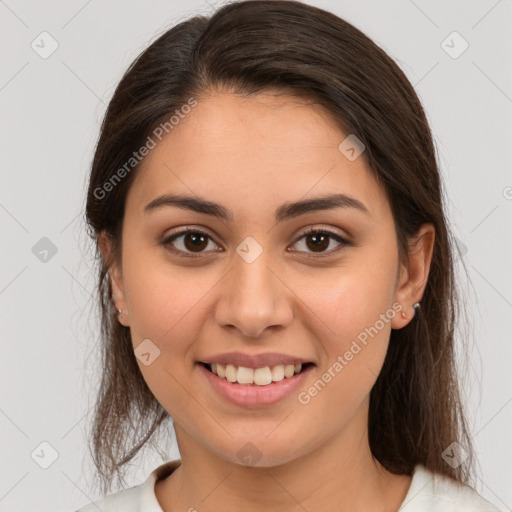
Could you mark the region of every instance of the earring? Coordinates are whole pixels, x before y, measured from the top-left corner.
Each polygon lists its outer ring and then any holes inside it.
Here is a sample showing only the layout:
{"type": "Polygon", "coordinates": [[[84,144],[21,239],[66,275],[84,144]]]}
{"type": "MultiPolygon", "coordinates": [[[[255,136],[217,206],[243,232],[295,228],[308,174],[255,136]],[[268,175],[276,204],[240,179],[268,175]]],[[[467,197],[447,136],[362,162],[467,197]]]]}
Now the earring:
{"type": "MultiPolygon", "coordinates": [[[[415,319],[418,315],[420,308],[420,304],[421,303],[417,302],[413,305],[414,313],[413,319],[414,317],[415,319]]],[[[402,318],[407,318],[407,313],[404,312],[406,311],[402,311],[401,314],[402,318]]]]}
{"type": "Polygon", "coordinates": [[[118,309],[118,314],[119,318],[123,318],[124,316],[121,309],[118,309]]]}

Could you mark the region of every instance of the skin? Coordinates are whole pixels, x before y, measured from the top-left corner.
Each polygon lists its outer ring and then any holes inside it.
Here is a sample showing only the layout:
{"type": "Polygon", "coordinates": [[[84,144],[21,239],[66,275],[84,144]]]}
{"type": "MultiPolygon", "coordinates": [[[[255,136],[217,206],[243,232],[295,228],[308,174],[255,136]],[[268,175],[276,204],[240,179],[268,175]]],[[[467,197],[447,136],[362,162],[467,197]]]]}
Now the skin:
{"type": "MultiPolygon", "coordinates": [[[[413,304],[421,300],[428,276],[434,241],[434,226],[425,223],[410,242],[409,260],[399,263],[396,233],[390,205],[362,156],[351,162],[337,148],[345,136],[326,111],[299,98],[271,91],[248,98],[220,90],[198,99],[198,104],[147,156],[128,194],[123,225],[122,265],[116,262],[111,271],[115,304],[123,310],[122,324],[130,327],[134,349],[147,337],[160,349],[160,355],[148,367],[137,361],[148,386],[173,419],[183,465],[154,487],[164,512],[192,509],[204,511],[258,510],[397,511],[405,497],[412,478],[387,472],[371,454],[367,430],[369,394],[383,364],[392,328],[401,329],[413,319],[413,304]],[[254,409],[235,406],[218,395],[201,373],[195,362],[221,352],[240,351],[251,354],[279,351],[316,363],[300,391],[307,390],[348,348],[357,335],[392,309],[395,302],[403,306],[407,318],[397,312],[368,343],[306,406],[298,402],[296,393],[275,405],[254,409]],[[274,212],[281,204],[338,192],[358,199],[369,209],[369,216],[349,207],[313,212],[275,224],[274,212]],[[220,204],[233,212],[234,221],[224,221],[205,214],[169,207],[144,215],[143,206],[164,192],[197,196],[220,204]],[[187,226],[199,228],[211,236],[198,258],[175,255],[162,245],[165,236],[187,226]],[[343,247],[333,237],[319,253],[303,234],[309,227],[329,228],[353,243],[343,247]],[[235,250],[248,235],[254,238],[264,251],[253,263],[247,263],[235,250]],[[248,441],[254,444],[262,455],[255,466],[245,466],[236,454],[248,441]]],[[[175,248],[193,253],[193,245],[182,236],[173,242],[175,248]]],[[[101,237],[100,247],[106,260],[111,252],[108,239],[101,237]]]]}

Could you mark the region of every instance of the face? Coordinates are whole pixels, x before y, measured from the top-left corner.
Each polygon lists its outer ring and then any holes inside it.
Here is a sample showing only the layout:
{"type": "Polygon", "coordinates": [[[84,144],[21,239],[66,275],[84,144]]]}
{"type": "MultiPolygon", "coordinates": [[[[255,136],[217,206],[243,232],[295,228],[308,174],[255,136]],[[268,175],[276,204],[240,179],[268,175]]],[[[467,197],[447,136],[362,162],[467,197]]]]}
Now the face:
{"type": "Polygon", "coordinates": [[[173,418],[178,438],[187,439],[212,455],[244,465],[249,459],[261,466],[282,464],[311,453],[333,439],[366,428],[369,394],[383,364],[392,328],[401,328],[410,320],[412,303],[405,292],[407,275],[399,264],[396,234],[390,206],[362,157],[349,158],[337,148],[348,135],[341,132],[325,111],[298,98],[268,92],[249,98],[218,92],[202,99],[146,156],[127,197],[122,236],[122,265],[114,268],[114,299],[126,316],[121,321],[130,328],[139,367],[153,394],[173,418]],[[241,379],[257,376],[257,384],[232,383],[207,369],[202,363],[235,363],[234,374],[241,379]],[[220,206],[194,209],[189,203],[179,206],[154,200],[164,195],[188,196],[220,206]],[[292,208],[291,204],[341,194],[352,199],[333,206],[329,201],[292,208]],[[279,362],[287,365],[304,362],[298,375],[283,378],[279,362]],[[408,320],[403,320],[398,312],[402,300],[409,308],[408,320]],[[262,385],[270,374],[278,382],[262,385]],[[235,366],[266,369],[248,372],[235,366]]]}

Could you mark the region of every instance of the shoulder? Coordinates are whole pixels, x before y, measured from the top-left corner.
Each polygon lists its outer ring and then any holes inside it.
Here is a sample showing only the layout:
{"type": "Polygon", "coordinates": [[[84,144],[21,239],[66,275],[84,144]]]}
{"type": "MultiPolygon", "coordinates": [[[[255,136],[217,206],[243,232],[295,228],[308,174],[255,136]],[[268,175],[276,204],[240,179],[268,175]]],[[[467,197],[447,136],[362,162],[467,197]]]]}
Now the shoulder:
{"type": "Polygon", "coordinates": [[[98,512],[99,509],[102,512],[163,512],[156,497],[154,489],[156,480],[164,478],[180,465],[181,461],[175,460],[164,463],[154,469],[143,483],[120,491],[100,499],[75,511],[76,512],[98,512]]]}
{"type": "Polygon", "coordinates": [[[486,500],[470,487],[448,477],[434,473],[429,470],[422,465],[416,465],[409,490],[399,512],[501,512],[495,506],[486,500]]]}

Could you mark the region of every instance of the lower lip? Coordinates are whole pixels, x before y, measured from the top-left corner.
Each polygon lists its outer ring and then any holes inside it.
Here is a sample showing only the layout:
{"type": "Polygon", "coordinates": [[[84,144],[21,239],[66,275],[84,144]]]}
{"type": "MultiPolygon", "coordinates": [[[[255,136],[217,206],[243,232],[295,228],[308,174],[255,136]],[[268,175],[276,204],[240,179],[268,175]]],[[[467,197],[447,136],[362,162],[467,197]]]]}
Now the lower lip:
{"type": "Polygon", "coordinates": [[[224,379],[214,374],[201,364],[198,364],[200,370],[219,394],[234,404],[246,407],[258,407],[275,404],[294,393],[299,387],[310,372],[314,367],[313,365],[309,366],[299,373],[289,378],[263,386],[253,385],[245,385],[237,383],[231,383],[224,379]]]}

